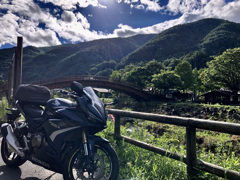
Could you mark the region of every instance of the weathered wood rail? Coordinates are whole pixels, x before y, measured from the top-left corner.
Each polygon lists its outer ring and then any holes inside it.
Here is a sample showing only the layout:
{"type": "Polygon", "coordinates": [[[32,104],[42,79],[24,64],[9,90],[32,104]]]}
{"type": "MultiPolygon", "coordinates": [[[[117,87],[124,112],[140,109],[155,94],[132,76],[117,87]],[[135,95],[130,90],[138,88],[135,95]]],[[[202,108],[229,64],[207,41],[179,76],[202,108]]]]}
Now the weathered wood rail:
{"type": "Polygon", "coordinates": [[[148,113],[144,113],[131,111],[127,111],[112,109],[107,109],[108,113],[115,115],[115,122],[114,137],[117,139],[123,139],[127,142],[145,149],[162,155],[180,161],[184,162],[187,166],[187,173],[190,179],[194,179],[194,174],[195,176],[197,170],[201,170],[222,177],[234,180],[240,180],[240,172],[235,171],[226,169],[222,167],[209,163],[199,159],[197,159],[196,152],[196,128],[213,131],[237,135],[240,135],[240,124],[232,123],[220,122],[209,120],[173,116],[163,115],[148,113]],[[129,117],[134,118],[156,122],[186,127],[186,155],[183,155],[176,153],[154,146],[131,138],[126,136],[121,135],[120,128],[120,117],[129,117]]]}

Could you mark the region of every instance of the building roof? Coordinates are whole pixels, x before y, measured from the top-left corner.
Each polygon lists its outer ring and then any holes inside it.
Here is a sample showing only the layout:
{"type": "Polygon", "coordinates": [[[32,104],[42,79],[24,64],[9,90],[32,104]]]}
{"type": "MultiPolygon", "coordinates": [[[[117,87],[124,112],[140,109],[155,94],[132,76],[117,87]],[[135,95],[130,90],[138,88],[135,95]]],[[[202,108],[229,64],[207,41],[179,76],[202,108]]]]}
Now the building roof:
{"type": "Polygon", "coordinates": [[[109,93],[109,90],[104,88],[93,88],[95,91],[103,93],[109,93]]]}
{"type": "Polygon", "coordinates": [[[236,96],[240,96],[240,94],[233,93],[232,91],[228,91],[224,90],[226,91],[222,90],[213,90],[215,91],[208,92],[201,95],[201,96],[205,96],[211,94],[217,93],[225,95],[236,96]]]}

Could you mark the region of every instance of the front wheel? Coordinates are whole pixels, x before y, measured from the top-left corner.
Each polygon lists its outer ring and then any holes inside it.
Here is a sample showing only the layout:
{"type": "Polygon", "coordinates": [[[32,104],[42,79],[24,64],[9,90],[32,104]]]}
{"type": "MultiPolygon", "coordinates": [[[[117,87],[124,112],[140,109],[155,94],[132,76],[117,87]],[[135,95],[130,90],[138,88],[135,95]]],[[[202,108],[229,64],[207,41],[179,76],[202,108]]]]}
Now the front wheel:
{"type": "Polygon", "coordinates": [[[2,139],[1,150],[1,155],[4,162],[4,163],[10,167],[18,167],[25,163],[26,161],[26,159],[23,159],[23,158],[19,156],[8,147],[8,144],[5,138],[2,139]]]}
{"type": "Polygon", "coordinates": [[[119,164],[117,155],[113,148],[107,143],[101,142],[94,145],[94,152],[93,156],[84,156],[84,151],[80,148],[76,148],[74,149],[69,153],[64,161],[63,166],[63,174],[64,180],[116,180],[118,179],[119,169],[119,164]]]}

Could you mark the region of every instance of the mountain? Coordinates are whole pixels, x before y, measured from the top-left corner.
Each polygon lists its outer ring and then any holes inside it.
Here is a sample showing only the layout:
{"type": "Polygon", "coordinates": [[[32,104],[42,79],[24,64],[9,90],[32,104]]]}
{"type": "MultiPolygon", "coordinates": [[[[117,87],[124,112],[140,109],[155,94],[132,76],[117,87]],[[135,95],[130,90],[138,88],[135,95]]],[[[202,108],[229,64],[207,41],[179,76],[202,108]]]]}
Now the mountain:
{"type": "Polygon", "coordinates": [[[240,24],[227,21],[219,19],[204,19],[199,21],[182,25],[179,25],[166,30],[156,36],[145,45],[136,50],[125,57],[121,61],[118,66],[118,69],[122,68],[126,65],[131,63],[135,64],[139,62],[140,59],[143,62],[147,62],[153,59],[158,61],[163,62],[167,59],[176,58],[180,58],[195,52],[204,52],[210,56],[218,55],[227,49],[231,48],[240,47],[240,24]]]}
{"type": "MultiPolygon", "coordinates": [[[[91,74],[90,69],[106,61],[114,60],[115,63],[117,63],[125,56],[138,48],[155,36],[157,34],[150,34],[146,35],[137,35],[132,37],[126,38],[118,38],[104,39],[96,40],[88,42],[84,42],[76,44],[70,44],[58,46],[38,48],[30,46],[23,49],[23,82],[35,81],[41,79],[42,79],[60,76],[79,75],[86,75],[91,74]]],[[[10,66],[12,57],[14,52],[14,48],[0,50],[0,74],[5,74],[5,80],[6,78],[9,65],[10,66]]]]}
{"type": "MultiPolygon", "coordinates": [[[[220,54],[230,48],[240,47],[240,24],[218,19],[204,19],[195,22],[172,27],[158,34],[138,35],[126,38],[119,38],[103,39],[86,42],[49,47],[45,47],[39,48],[30,46],[23,49],[23,82],[27,82],[54,77],[81,75],[100,75],[109,76],[113,70],[123,68],[129,64],[145,63],[154,59],[163,63],[172,68],[178,63],[183,60],[187,60],[192,64],[193,68],[202,68],[206,66],[206,62],[210,61],[212,57],[220,54]]],[[[8,70],[14,52],[14,48],[0,50],[0,77],[7,79],[8,70]]]]}

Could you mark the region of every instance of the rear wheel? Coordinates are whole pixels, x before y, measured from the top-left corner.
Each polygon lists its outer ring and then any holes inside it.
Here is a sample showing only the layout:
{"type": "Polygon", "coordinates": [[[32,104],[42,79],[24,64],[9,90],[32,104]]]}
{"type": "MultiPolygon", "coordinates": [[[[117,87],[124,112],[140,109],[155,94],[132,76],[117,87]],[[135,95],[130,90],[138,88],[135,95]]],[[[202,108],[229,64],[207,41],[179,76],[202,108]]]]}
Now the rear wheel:
{"type": "Polygon", "coordinates": [[[119,169],[119,165],[118,158],[113,148],[107,143],[99,143],[97,144],[96,144],[94,148],[95,148],[93,156],[84,156],[83,150],[79,149],[75,149],[71,152],[65,160],[63,164],[63,174],[64,180],[116,180],[118,179],[119,169]]]}
{"type": "Polygon", "coordinates": [[[8,146],[8,144],[5,138],[2,139],[1,150],[1,155],[4,162],[4,163],[10,167],[18,167],[25,163],[26,161],[26,159],[24,159],[20,156],[19,156],[11,150],[8,146]]]}

